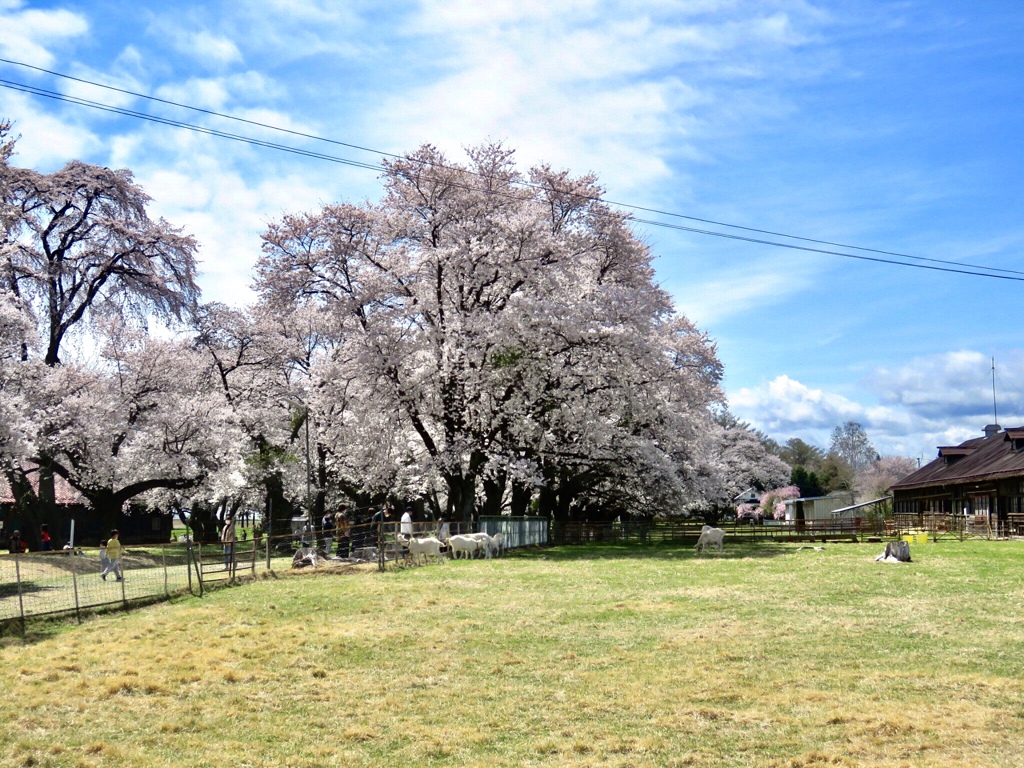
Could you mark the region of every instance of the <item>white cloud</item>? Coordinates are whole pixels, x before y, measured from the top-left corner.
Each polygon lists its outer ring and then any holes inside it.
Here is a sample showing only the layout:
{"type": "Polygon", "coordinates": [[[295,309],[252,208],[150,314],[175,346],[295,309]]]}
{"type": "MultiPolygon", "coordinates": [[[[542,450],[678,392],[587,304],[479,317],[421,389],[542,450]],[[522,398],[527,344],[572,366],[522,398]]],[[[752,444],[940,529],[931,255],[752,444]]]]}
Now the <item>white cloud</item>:
{"type": "Polygon", "coordinates": [[[80,37],[88,31],[89,25],[85,17],[64,9],[48,10],[24,9],[24,3],[16,1],[0,4],[0,53],[3,57],[42,67],[50,67],[55,59],[50,49],[72,38],[80,37]]]}
{"type": "Polygon", "coordinates": [[[261,251],[261,237],[269,222],[288,212],[314,209],[324,202],[324,189],[328,187],[330,168],[304,173],[299,169],[282,171],[276,157],[209,137],[154,127],[145,132],[141,141],[136,141],[138,133],[122,139],[118,164],[132,167],[140,184],[152,198],[151,214],[165,218],[198,240],[203,299],[237,306],[253,301],[249,286],[252,268],[261,251]],[[165,148],[166,154],[160,158],[147,158],[149,146],[157,142],[165,148]]]}
{"type": "Polygon", "coordinates": [[[735,316],[753,316],[756,311],[783,305],[795,295],[809,289],[824,266],[798,257],[752,257],[751,260],[736,268],[691,270],[688,281],[668,280],[662,286],[671,293],[678,309],[689,318],[704,327],[718,323],[735,316]]]}
{"type": "Polygon", "coordinates": [[[3,90],[0,94],[0,115],[11,116],[13,120],[12,134],[20,137],[15,146],[16,154],[12,161],[14,165],[48,171],[64,165],[69,159],[87,156],[101,147],[102,143],[96,134],[79,122],[66,121],[59,113],[52,113],[41,110],[38,103],[24,94],[3,90]]]}
{"type": "MultiPolygon", "coordinates": [[[[957,444],[969,438],[980,436],[984,425],[992,422],[991,358],[978,351],[962,350],[916,358],[898,368],[876,370],[865,382],[876,392],[881,404],[868,405],[822,389],[813,388],[783,374],[754,388],[741,388],[729,396],[732,411],[779,440],[795,437],[826,447],[833,427],[851,419],[861,423],[880,452],[916,456],[933,457],[936,446],[957,444]]],[[[997,391],[999,403],[999,420],[1003,427],[1024,425],[1024,350],[1004,351],[997,362],[997,391]]]]}
{"type": "Polygon", "coordinates": [[[138,79],[117,66],[110,72],[100,72],[76,63],[69,69],[74,77],[98,83],[98,85],[63,79],[57,81],[58,88],[68,95],[122,108],[129,107],[139,99],[123,91],[128,91],[137,93],[144,92],[145,88],[138,79]],[[102,88],[103,84],[112,88],[102,88]]]}
{"type": "Polygon", "coordinates": [[[216,33],[210,29],[199,27],[190,19],[183,20],[178,17],[163,16],[154,20],[150,32],[153,36],[166,39],[177,52],[210,69],[218,70],[236,63],[242,62],[243,58],[241,51],[233,39],[225,35],[216,33]]]}
{"type": "MultiPolygon", "coordinates": [[[[934,355],[918,357],[897,368],[879,370],[870,382],[882,402],[896,407],[901,407],[921,418],[932,421],[969,419],[978,427],[993,418],[992,356],[975,350],[959,350],[934,355]]],[[[1007,425],[1016,426],[1024,422],[1024,350],[1008,350],[1000,353],[996,362],[996,395],[1000,421],[1007,425]]]]}
{"type": "Polygon", "coordinates": [[[427,72],[437,72],[427,83],[384,98],[370,120],[384,129],[388,149],[404,151],[428,140],[450,153],[484,140],[508,140],[526,164],[542,160],[578,171],[596,170],[615,194],[651,194],[651,186],[671,179],[670,158],[700,156],[694,137],[709,128],[697,110],[714,110],[728,121],[743,121],[764,109],[763,103],[744,105],[731,99],[729,81],[736,77],[735,65],[746,62],[743,78],[779,70],[772,53],[804,42],[790,13],[762,14],[756,4],[730,4],[728,19],[715,23],[690,18],[708,9],[704,4],[693,12],[676,4],[648,4],[640,8],[627,3],[590,1],[558,4],[525,1],[482,4],[429,0],[404,30],[412,43],[426,39],[435,56],[427,72]],[[697,63],[702,71],[689,71],[686,65],[697,63]]]}

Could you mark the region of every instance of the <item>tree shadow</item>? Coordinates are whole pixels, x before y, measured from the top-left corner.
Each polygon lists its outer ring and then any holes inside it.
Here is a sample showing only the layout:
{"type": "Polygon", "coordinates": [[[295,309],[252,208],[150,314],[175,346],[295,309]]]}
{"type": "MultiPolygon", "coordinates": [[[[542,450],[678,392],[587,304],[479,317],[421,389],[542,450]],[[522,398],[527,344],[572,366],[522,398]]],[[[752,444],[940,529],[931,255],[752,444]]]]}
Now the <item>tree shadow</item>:
{"type": "Polygon", "coordinates": [[[569,561],[615,559],[656,559],[676,561],[699,558],[706,559],[725,559],[768,558],[794,554],[797,550],[797,544],[772,541],[742,542],[727,542],[722,553],[714,550],[699,554],[694,551],[693,545],[681,542],[637,543],[618,543],[612,544],[598,543],[562,545],[524,550],[509,551],[508,556],[526,559],[541,559],[559,561],[569,561]]]}
{"type": "MultiPolygon", "coordinates": [[[[24,596],[26,595],[58,589],[64,589],[64,586],[52,585],[40,585],[30,580],[23,580],[21,583],[20,594],[24,596]]],[[[15,598],[19,596],[19,587],[17,583],[9,582],[0,584],[0,599],[15,598]]]]}

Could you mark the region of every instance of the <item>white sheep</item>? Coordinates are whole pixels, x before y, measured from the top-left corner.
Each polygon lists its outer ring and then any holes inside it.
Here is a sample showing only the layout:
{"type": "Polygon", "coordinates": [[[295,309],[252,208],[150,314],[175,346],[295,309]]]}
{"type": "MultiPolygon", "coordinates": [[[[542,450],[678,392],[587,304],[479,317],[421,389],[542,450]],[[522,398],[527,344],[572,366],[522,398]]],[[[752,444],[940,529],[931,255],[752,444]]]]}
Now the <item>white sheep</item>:
{"type": "Polygon", "coordinates": [[[442,544],[440,540],[434,537],[429,537],[425,538],[410,538],[407,545],[411,556],[414,562],[418,562],[420,555],[423,555],[425,562],[430,554],[440,561],[444,562],[441,552],[442,544]]]}
{"type": "Polygon", "coordinates": [[[468,535],[457,535],[449,538],[448,545],[453,559],[458,559],[459,553],[465,551],[467,558],[472,558],[477,551],[486,545],[478,538],[468,535]]]}
{"type": "Polygon", "coordinates": [[[705,525],[695,546],[695,550],[699,553],[703,551],[709,546],[716,546],[719,551],[723,551],[723,546],[725,531],[721,529],[705,525]]]}

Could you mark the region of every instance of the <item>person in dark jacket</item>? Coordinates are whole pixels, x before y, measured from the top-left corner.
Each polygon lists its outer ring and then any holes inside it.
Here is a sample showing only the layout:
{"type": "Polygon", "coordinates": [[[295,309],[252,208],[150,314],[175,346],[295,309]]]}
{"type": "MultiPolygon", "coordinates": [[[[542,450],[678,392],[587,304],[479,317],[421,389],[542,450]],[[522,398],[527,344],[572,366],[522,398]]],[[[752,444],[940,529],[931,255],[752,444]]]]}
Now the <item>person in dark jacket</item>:
{"type": "Polygon", "coordinates": [[[10,538],[8,544],[8,549],[10,554],[20,554],[26,552],[26,546],[24,541],[22,540],[20,530],[14,530],[10,538]]]}

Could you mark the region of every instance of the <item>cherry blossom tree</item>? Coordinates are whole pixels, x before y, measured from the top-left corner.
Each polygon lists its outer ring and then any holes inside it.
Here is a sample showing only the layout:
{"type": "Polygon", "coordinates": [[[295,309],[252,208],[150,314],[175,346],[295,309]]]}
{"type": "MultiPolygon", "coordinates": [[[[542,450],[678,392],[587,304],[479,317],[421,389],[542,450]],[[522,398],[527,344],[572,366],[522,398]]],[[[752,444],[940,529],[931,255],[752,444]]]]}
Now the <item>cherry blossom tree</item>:
{"type": "Polygon", "coordinates": [[[108,328],[99,366],[65,365],[42,369],[45,374],[35,381],[31,396],[37,424],[32,460],[63,478],[89,501],[105,525],[112,525],[129,500],[156,491],[200,492],[209,497],[226,493],[225,488],[242,483],[241,451],[233,416],[215,389],[213,373],[204,359],[182,342],[157,340],[141,332],[115,324],[108,328]]]}
{"type": "Polygon", "coordinates": [[[38,365],[24,359],[29,348],[35,346],[34,323],[19,301],[10,292],[0,289],[0,470],[9,478],[13,476],[16,468],[20,466],[19,458],[30,451],[30,436],[32,432],[32,416],[27,394],[39,374],[38,365]]]}
{"type": "MultiPolygon", "coordinates": [[[[79,364],[61,371],[71,340],[99,344],[105,328],[133,322],[143,329],[152,318],[177,322],[193,306],[199,293],[195,281],[195,242],[164,221],[150,219],[146,211],[149,199],[127,170],[115,171],[74,161],[51,175],[10,165],[14,147],[6,126],[0,126],[0,235],[0,300],[8,310],[13,307],[35,327],[21,336],[19,374],[21,403],[28,408],[32,423],[21,432],[33,435],[34,442],[6,455],[3,471],[25,509],[53,501],[44,497],[53,473],[68,475],[101,508],[116,506],[103,500],[102,487],[122,502],[147,489],[113,479],[101,482],[97,429],[112,428],[109,438],[120,442],[109,458],[130,455],[143,443],[133,437],[139,412],[130,410],[116,419],[109,411],[110,401],[131,407],[113,391],[109,358],[92,370],[79,364]],[[40,473],[38,499],[25,471],[40,473]],[[93,401],[95,408],[81,407],[75,420],[67,407],[93,401]],[[62,414],[70,420],[58,426],[62,414]]],[[[154,481],[171,482],[166,466],[153,466],[153,475],[142,484],[154,487],[154,481]]],[[[5,380],[3,395],[10,407],[11,380],[5,380]]],[[[131,462],[117,461],[118,468],[132,462],[141,470],[140,454],[131,462]]]]}
{"type": "Polygon", "coordinates": [[[500,498],[508,481],[539,482],[568,503],[571,494],[607,484],[608,468],[634,467],[630,479],[661,467],[668,476],[679,475],[672,454],[686,447],[689,420],[718,397],[720,367],[709,339],[673,313],[668,296],[654,285],[649,250],[629,231],[627,219],[599,201],[601,190],[592,176],[576,178],[540,165],[524,178],[514,167],[511,152],[497,144],[470,149],[468,166],[456,166],[429,145],[409,157],[385,163],[385,199],[378,205],[330,205],[315,213],[289,215],[268,230],[256,285],[268,304],[317,306],[333,314],[340,342],[331,373],[340,386],[320,388],[320,403],[333,395],[354,428],[374,418],[394,446],[387,455],[399,458],[425,490],[435,475],[444,482],[447,512],[463,518],[473,514],[482,482],[492,498],[500,498]],[[357,414],[351,394],[357,394],[363,414],[357,414]]]}
{"type": "Polygon", "coordinates": [[[696,471],[695,486],[698,492],[691,497],[691,508],[695,511],[715,511],[733,508],[736,498],[745,491],[752,488],[759,492],[785,486],[791,475],[790,466],[767,450],[759,434],[748,425],[724,411],[711,420],[704,433],[696,471]]]}
{"type": "Polygon", "coordinates": [[[796,486],[792,485],[766,491],[761,494],[757,505],[747,504],[741,504],[737,506],[737,519],[753,518],[757,520],[768,518],[780,520],[785,518],[786,507],[784,502],[787,500],[800,498],[800,489],[796,486]]]}
{"type": "Polygon", "coordinates": [[[163,220],[151,221],[145,208],[150,199],[135,182],[130,171],[109,169],[73,161],[51,175],[0,163],[0,188],[5,196],[4,237],[0,253],[0,285],[31,308],[40,326],[41,349],[44,362],[52,367],[61,361],[62,345],[70,332],[98,318],[154,315],[178,320],[199,296],[195,280],[195,241],[163,220]]]}

